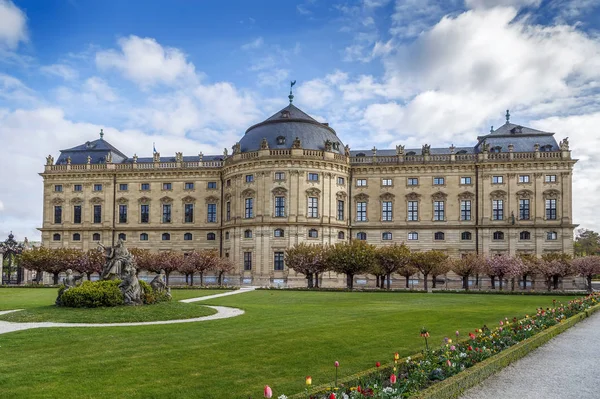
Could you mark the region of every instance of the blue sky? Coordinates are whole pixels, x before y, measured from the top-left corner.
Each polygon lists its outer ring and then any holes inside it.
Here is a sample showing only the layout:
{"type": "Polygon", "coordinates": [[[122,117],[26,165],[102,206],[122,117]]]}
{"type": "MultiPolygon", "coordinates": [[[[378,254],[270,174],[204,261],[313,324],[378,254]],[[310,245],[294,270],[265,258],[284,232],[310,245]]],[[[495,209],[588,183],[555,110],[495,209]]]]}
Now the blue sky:
{"type": "Polygon", "coordinates": [[[504,122],[504,111],[510,108],[513,122],[556,133],[557,141],[569,135],[574,157],[580,158],[574,177],[575,222],[599,230],[600,218],[595,210],[600,187],[598,180],[600,137],[596,130],[600,123],[600,0],[366,0],[344,1],[305,0],[297,1],[158,1],[0,0],[0,139],[7,155],[0,160],[0,169],[12,171],[12,179],[0,180],[0,236],[13,229],[17,235],[37,238],[41,217],[42,170],[45,156],[95,138],[102,127],[108,141],[129,155],[150,156],[153,142],[161,153],[220,154],[224,146],[230,148],[248,128],[286,105],[290,80],[297,80],[294,103],[321,121],[327,121],[352,149],[389,148],[399,143],[415,148],[427,143],[434,146],[473,145],[475,137],[504,122]]]}

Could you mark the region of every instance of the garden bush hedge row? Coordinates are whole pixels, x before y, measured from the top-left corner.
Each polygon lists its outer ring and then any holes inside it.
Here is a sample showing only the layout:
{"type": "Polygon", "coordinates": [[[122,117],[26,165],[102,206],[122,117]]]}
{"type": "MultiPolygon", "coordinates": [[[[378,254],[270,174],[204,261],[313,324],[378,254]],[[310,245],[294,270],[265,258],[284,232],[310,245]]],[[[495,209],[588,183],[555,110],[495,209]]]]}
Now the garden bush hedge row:
{"type": "MultiPolygon", "coordinates": [[[[120,280],[94,281],[96,282],[85,281],[79,286],[70,289],[65,291],[64,285],[59,290],[59,294],[61,306],[80,308],[111,307],[124,305],[123,296],[119,288],[120,280]]],[[[144,304],[153,304],[170,300],[170,297],[165,293],[156,293],[147,282],[141,281],[139,282],[143,292],[142,297],[144,304]]]]}

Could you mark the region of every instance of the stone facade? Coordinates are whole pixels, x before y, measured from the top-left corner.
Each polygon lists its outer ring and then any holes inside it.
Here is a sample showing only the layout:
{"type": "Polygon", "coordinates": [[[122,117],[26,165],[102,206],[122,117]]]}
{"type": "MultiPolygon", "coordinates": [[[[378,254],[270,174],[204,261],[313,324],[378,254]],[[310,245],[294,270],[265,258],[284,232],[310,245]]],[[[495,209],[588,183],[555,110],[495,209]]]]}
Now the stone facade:
{"type": "MultiPolygon", "coordinates": [[[[129,247],[190,252],[195,249],[211,248],[232,259],[237,266],[236,272],[227,278],[230,284],[277,284],[304,285],[303,277],[287,270],[282,260],[284,249],[299,242],[330,244],[362,238],[375,245],[404,242],[414,250],[440,249],[453,256],[476,251],[483,254],[528,252],[538,254],[555,251],[573,253],[572,180],[573,161],[566,140],[557,145],[551,134],[507,123],[499,129],[479,138],[476,147],[432,149],[426,144],[419,150],[409,151],[400,146],[394,150],[346,151],[332,129],[314,120],[291,105],[258,126],[261,134],[270,135],[255,143],[248,142],[254,127],[250,128],[241,142],[234,145],[232,154],[184,157],[182,152],[166,159],[156,152],[152,158],[127,157],[102,139],[63,152],[56,165],[49,156],[44,171],[44,216],[41,241],[49,247],[68,246],[86,250],[100,243],[109,247],[119,238],[125,239],[129,247]],[[324,126],[327,139],[322,144],[314,139],[320,124],[324,126]],[[504,149],[499,143],[505,139],[511,142],[504,149]],[[289,122],[295,122],[295,130],[289,133],[289,122]],[[313,130],[303,132],[304,123],[313,130]],[[523,141],[535,144],[526,149],[523,141]]],[[[329,274],[324,277],[324,285],[343,285],[344,278],[329,274]]]]}

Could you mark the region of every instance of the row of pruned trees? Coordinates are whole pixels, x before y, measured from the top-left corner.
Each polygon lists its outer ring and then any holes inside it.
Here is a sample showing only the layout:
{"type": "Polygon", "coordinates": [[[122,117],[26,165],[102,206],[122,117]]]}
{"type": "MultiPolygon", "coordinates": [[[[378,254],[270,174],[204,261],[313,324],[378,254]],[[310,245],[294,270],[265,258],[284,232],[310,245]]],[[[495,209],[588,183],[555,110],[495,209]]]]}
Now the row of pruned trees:
{"type": "Polygon", "coordinates": [[[341,243],[330,246],[299,244],[286,250],[285,258],[286,265],[291,269],[306,276],[308,288],[318,287],[319,275],[328,271],[345,274],[347,278],[347,288],[352,289],[355,275],[372,274],[377,278],[377,287],[390,289],[392,274],[398,274],[406,278],[406,288],[409,288],[409,279],[418,273],[423,275],[424,290],[427,290],[431,278],[432,288],[436,288],[436,277],[444,275],[451,271],[462,278],[462,288],[469,290],[469,279],[474,276],[478,281],[480,276],[489,276],[491,283],[491,288],[495,290],[497,281],[501,291],[504,287],[504,281],[510,281],[513,290],[516,282],[522,281],[522,287],[526,288],[528,280],[536,276],[543,276],[548,289],[558,289],[560,279],[574,275],[580,275],[586,278],[588,290],[592,289],[591,284],[592,276],[600,273],[600,256],[590,256],[572,259],[569,255],[561,253],[548,253],[539,258],[533,255],[524,254],[513,257],[506,255],[483,256],[472,253],[456,259],[450,258],[443,252],[435,250],[413,252],[405,244],[376,247],[360,240],[355,240],[349,243],[341,243]]]}
{"type": "MultiPolygon", "coordinates": [[[[166,273],[167,285],[172,272],[178,272],[186,276],[186,280],[190,285],[194,285],[194,276],[199,275],[201,285],[205,273],[210,272],[215,273],[218,278],[218,282],[221,286],[224,275],[233,271],[234,266],[228,258],[221,258],[217,250],[206,250],[194,251],[186,254],[172,251],[154,252],[142,249],[133,248],[128,251],[134,256],[137,269],[153,272],[159,272],[162,268],[166,273]]],[[[38,283],[42,282],[40,276],[45,272],[53,275],[53,284],[59,284],[59,274],[69,269],[85,274],[89,280],[94,273],[101,274],[106,261],[104,253],[95,249],[91,249],[86,252],[81,250],[69,248],[58,248],[54,249],[41,246],[23,252],[20,256],[19,261],[21,266],[27,269],[36,271],[36,279],[38,283]]]]}

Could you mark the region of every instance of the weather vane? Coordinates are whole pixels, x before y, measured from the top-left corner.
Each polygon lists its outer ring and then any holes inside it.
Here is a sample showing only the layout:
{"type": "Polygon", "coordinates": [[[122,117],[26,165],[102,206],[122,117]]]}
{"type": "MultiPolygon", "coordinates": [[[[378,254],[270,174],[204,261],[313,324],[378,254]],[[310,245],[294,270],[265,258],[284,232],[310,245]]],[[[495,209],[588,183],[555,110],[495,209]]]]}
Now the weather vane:
{"type": "Polygon", "coordinates": [[[510,114],[508,108],[506,111],[506,116],[505,114],[506,119],[506,123],[509,123],[510,118],[510,114]]]}
{"type": "Polygon", "coordinates": [[[290,93],[288,97],[289,99],[290,104],[292,104],[294,96],[292,93],[292,87],[296,84],[296,80],[290,82],[290,93]]]}

